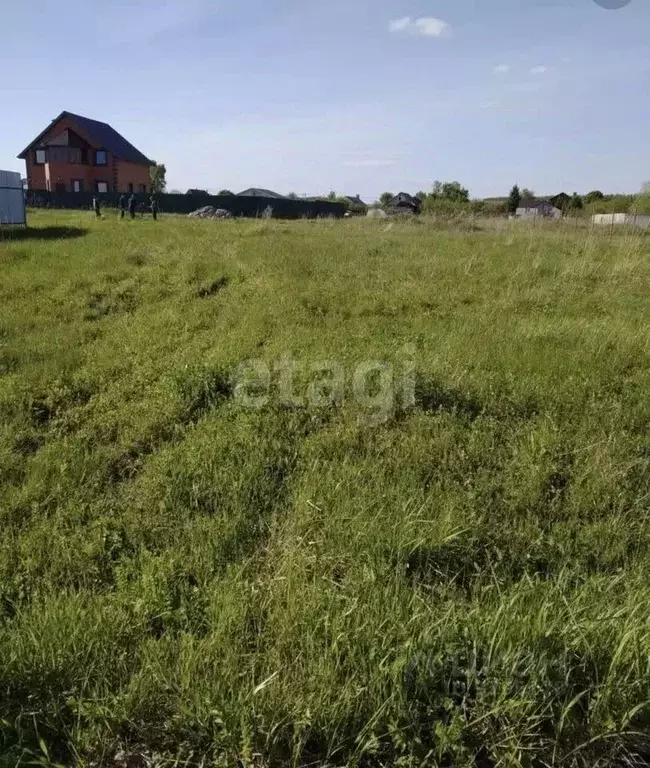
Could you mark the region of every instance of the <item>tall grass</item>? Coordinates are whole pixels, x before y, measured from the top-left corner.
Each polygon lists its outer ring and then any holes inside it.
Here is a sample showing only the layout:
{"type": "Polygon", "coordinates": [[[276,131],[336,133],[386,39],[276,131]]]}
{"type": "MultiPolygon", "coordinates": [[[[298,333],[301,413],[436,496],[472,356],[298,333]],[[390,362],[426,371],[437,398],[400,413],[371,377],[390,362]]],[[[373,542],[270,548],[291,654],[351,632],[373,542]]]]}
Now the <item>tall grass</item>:
{"type": "Polygon", "coordinates": [[[650,753],[650,642],[649,241],[641,235],[510,224],[459,228],[427,221],[211,222],[174,219],[129,222],[49,211],[30,217],[39,237],[4,236],[0,244],[0,745],[5,763],[101,765],[296,765],[508,766],[644,764],[650,753]],[[403,345],[415,344],[416,400],[414,408],[395,408],[386,421],[370,427],[350,389],[355,366],[366,360],[389,361],[397,372],[403,345]],[[247,358],[273,363],[288,353],[305,364],[294,385],[303,407],[286,408],[273,393],[266,407],[251,411],[235,399],[228,374],[247,358]],[[309,364],[336,360],[347,374],[342,407],[318,408],[308,405],[309,364]],[[50,239],[43,234],[53,225],[79,236],[50,239]]]}

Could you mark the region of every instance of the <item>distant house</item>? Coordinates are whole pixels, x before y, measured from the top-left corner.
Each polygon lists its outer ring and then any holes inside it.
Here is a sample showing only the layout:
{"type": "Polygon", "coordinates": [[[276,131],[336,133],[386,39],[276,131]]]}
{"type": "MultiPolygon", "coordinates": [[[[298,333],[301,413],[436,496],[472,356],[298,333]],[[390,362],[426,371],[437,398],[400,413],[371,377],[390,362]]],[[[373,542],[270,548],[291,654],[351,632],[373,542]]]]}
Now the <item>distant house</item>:
{"type": "Polygon", "coordinates": [[[548,201],[555,207],[563,211],[567,209],[572,199],[567,193],[562,192],[554,196],[548,198],[548,201]]]}
{"type": "Polygon", "coordinates": [[[149,169],[154,163],[108,124],[64,111],[49,124],[18,156],[26,161],[28,190],[38,190],[84,192],[148,192],[150,182],[149,169]]]}
{"type": "Polygon", "coordinates": [[[350,205],[351,210],[355,212],[363,214],[367,213],[368,205],[361,199],[359,195],[354,196],[344,196],[343,200],[347,201],[350,205]]]}
{"type": "Polygon", "coordinates": [[[419,213],[421,208],[421,200],[407,193],[401,192],[392,198],[387,207],[388,211],[394,213],[419,213]]]}
{"type": "Polygon", "coordinates": [[[286,199],[285,196],[267,189],[257,188],[249,188],[237,194],[237,196],[244,197],[262,197],[267,198],[286,199]]]}
{"type": "Polygon", "coordinates": [[[533,200],[527,201],[526,205],[518,208],[515,215],[516,218],[527,219],[532,219],[540,217],[557,219],[561,219],[563,215],[561,210],[557,208],[548,200],[533,200]]]}

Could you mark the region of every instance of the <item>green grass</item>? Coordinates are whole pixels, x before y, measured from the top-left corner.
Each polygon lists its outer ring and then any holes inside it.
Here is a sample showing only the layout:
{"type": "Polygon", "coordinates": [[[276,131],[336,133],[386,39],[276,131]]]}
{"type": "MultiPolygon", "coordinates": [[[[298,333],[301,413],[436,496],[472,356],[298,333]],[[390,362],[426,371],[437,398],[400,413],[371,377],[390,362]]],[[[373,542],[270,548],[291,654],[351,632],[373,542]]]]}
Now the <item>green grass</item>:
{"type": "Polygon", "coordinates": [[[37,238],[0,233],[0,748],[5,764],[139,765],[144,757],[158,765],[503,766],[610,765],[650,754],[650,346],[649,342],[650,240],[639,235],[511,224],[487,228],[408,222],[148,221],[93,220],[90,214],[42,212],[29,217],[37,238]],[[416,405],[407,408],[398,395],[380,417],[354,396],[352,381],[357,366],[370,359],[390,364],[398,388],[407,344],[415,345],[416,405]],[[270,400],[259,410],[243,406],[230,374],[247,358],[273,363],[288,354],[303,363],[294,388],[302,408],[282,405],[275,372],[270,400]],[[343,404],[325,409],[308,404],[309,365],[336,360],[346,375],[343,404]],[[46,237],[53,227],[77,227],[76,237],[46,237]]]}

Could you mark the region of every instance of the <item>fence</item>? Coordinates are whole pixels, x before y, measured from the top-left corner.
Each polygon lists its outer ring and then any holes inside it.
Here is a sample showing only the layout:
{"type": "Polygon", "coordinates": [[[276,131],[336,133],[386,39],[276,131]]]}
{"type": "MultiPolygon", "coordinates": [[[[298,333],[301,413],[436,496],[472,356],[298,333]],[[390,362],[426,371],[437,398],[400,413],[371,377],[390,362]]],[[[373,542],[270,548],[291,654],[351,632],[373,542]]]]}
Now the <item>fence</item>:
{"type": "MultiPolygon", "coordinates": [[[[346,210],[344,204],[325,201],[311,201],[298,199],[253,197],[174,194],[156,194],[160,212],[187,214],[201,207],[208,205],[230,211],[233,216],[256,217],[262,216],[270,207],[273,218],[290,219],[329,217],[342,218],[346,210]]],[[[26,194],[26,203],[28,207],[36,207],[87,210],[91,208],[93,196],[97,196],[104,207],[117,207],[120,194],[115,192],[96,194],[89,192],[67,192],[28,190],[26,194]]],[[[139,207],[150,202],[150,194],[134,194],[139,207]]]]}
{"type": "Polygon", "coordinates": [[[650,228],[650,215],[642,215],[622,213],[614,213],[612,214],[597,214],[592,216],[592,223],[596,225],[612,227],[616,225],[624,225],[646,229],[650,228]]]}

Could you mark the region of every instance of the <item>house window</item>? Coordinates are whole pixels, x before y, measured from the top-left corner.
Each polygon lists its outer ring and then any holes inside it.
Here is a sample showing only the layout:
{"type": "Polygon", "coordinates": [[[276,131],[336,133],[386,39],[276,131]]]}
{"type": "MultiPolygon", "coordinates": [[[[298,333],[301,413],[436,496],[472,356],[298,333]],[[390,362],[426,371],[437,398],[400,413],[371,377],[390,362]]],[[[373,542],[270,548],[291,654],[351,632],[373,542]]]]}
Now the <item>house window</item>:
{"type": "Polygon", "coordinates": [[[141,184],[139,187],[139,192],[142,193],[146,193],[147,189],[145,184],[141,184]]]}
{"type": "Polygon", "coordinates": [[[96,191],[99,193],[106,193],[109,191],[108,184],[107,182],[103,181],[97,181],[96,184],[96,191]]]}
{"type": "Polygon", "coordinates": [[[81,151],[79,148],[57,147],[51,147],[49,150],[49,163],[56,163],[64,164],[68,163],[81,163],[81,151]]]}
{"type": "Polygon", "coordinates": [[[129,193],[133,193],[134,191],[134,187],[133,183],[129,183],[127,186],[127,190],[129,193]]]}
{"type": "Polygon", "coordinates": [[[83,180],[73,180],[71,181],[72,191],[75,192],[82,192],[83,190],[83,180]]]}
{"type": "Polygon", "coordinates": [[[97,150],[95,154],[95,165],[107,165],[107,155],[106,151],[102,150],[97,150]]]}
{"type": "Polygon", "coordinates": [[[44,150],[36,150],[35,155],[35,163],[38,164],[45,164],[46,160],[46,151],[44,150]]]}

